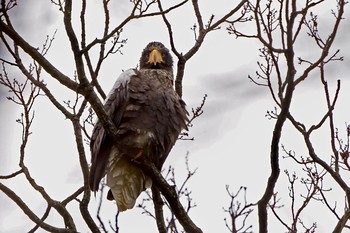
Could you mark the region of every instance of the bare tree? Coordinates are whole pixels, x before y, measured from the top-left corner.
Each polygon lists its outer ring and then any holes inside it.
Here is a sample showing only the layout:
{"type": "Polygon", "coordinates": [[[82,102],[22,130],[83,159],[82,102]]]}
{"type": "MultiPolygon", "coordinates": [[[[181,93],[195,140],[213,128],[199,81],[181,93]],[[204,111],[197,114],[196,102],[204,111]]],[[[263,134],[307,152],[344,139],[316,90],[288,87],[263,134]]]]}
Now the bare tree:
{"type": "MultiPolygon", "coordinates": [[[[14,0],[2,0],[0,15],[1,63],[0,84],[10,92],[9,100],[23,109],[17,121],[22,128],[18,159],[19,167],[11,173],[0,175],[0,190],[23,211],[35,225],[28,232],[34,232],[39,228],[51,232],[78,232],[77,220],[68,207],[77,202],[84,223],[91,232],[119,232],[119,212],[115,213],[115,220],[107,222],[101,216],[102,198],[96,213],[90,211],[91,195],[88,185],[89,164],[85,144],[89,142],[91,128],[96,117],[100,119],[109,137],[115,138],[115,126],[103,108],[102,101],[107,96],[100,84],[100,74],[103,70],[103,64],[113,55],[122,52],[127,40],[123,30],[133,21],[155,16],[162,22],[169,38],[169,43],[177,61],[175,88],[179,96],[183,95],[182,85],[185,79],[185,68],[188,62],[201,48],[207,35],[226,23],[228,32],[238,38],[257,40],[261,45],[258,69],[254,77],[249,76],[250,81],[268,89],[276,106],[274,110],[267,112],[267,118],[275,121],[269,155],[271,172],[262,197],[255,203],[248,202],[247,188],[241,187],[234,193],[225,187],[231,203],[222,211],[228,216],[223,222],[229,232],[252,232],[253,226],[247,221],[257,207],[259,233],[268,233],[269,213],[289,232],[317,232],[317,221],[307,224],[302,217],[313,202],[321,203],[334,217],[336,223],[332,232],[340,232],[350,228],[348,221],[350,217],[350,189],[346,177],[350,169],[348,162],[350,130],[348,125],[338,130],[335,119],[336,113],[335,109],[341,90],[341,80],[334,81],[326,72],[334,63],[344,61],[340,51],[333,47],[344,13],[346,2],[342,0],[334,1],[331,10],[324,0],[315,1],[311,0],[304,1],[242,0],[220,17],[213,15],[203,19],[198,0],[184,0],[170,5],[165,1],[155,0],[151,1],[135,0],[128,2],[130,11],[124,19],[112,24],[110,1],[101,0],[101,10],[104,18],[101,34],[92,40],[88,28],[89,11],[90,1],[52,0],[51,4],[62,18],[63,25],[74,63],[74,75],[68,75],[53,64],[47,54],[55,41],[56,33],[46,37],[41,47],[36,47],[14,26],[12,13],[19,4],[14,0]],[[30,159],[27,150],[35,117],[35,103],[40,98],[46,98],[72,125],[83,183],[78,188],[61,199],[57,199],[39,183],[26,162],[30,159]],[[303,116],[295,113],[292,104],[303,84],[310,80],[322,87],[325,107],[320,117],[310,124],[303,122],[303,116]],[[195,21],[193,25],[193,45],[187,52],[180,51],[169,15],[187,5],[191,8],[195,21]],[[10,184],[23,176],[32,189],[39,194],[47,207],[43,214],[35,213],[10,184]],[[303,141],[307,155],[300,156],[295,151],[287,149],[290,142],[281,143],[287,127],[298,133],[303,141]],[[283,169],[288,183],[287,189],[289,202],[282,201],[277,185],[280,178],[281,158],[288,162],[288,167],[283,169]],[[318,148],[313,136],[327,128],[330,156],[318,148]],[[71,100],[62,101],[50,83],[51,79],[57,82],[75,97],[71,100]],[[326,196],[333,191],[329,184],[343,191],[344,198],[341,208],[326,196]],[[328,10],[329,23],[323,27],[316,12],[325,5],[328,10]],[[48,223],[47,219],[54,214],[59,215],[63,221],[62,225],[48,223]],[[288,204],[291,217],[285,218],[280,212],[288,204]],[[305,45],[312,47],[312,53],[304,52],[305,45]],[[292,170],[292,165],[300,168],[298,172],[292,170]],[[255,32],[246,31],[247,27],[255,32]]],[[[197,170],[191,170],[186,159],[187,178],[179,183],[176,179],[175,170],[171,167],[162,174],[148,160],[137,163],[152,179],[155,184],[139,207],[155,221],[159,232],[203,232],[190,218],[191,210],[196,206],[187,183],[197,170]],[[154,210],[150,210],[146,203],[154,203],[154,210]]],[[[206,95],[199,106],[191,111],[190,127],[196,118],[202,116],[206,95]]],[[[179,139],[193,140],[187,131],[179,139]]]]}
{"type": "MultiPolygon", "coordinates": [[[[0,183],[0,190],[22,210],[35,225],[29,232],[33,232],[40,228],[50,232],[75,232],[79,231],[74,217],[67,208],[72,202],[78,202],[81,215],[87,227],[93,232],[107,231],[100,219],[96,220],[89,210],[91,195],[88,185],[89,164],[84,142],[89,140],[91,127],[95,114],[99,119],[109,136],[115,139],[116,128],[103,107],[102,100],[107,96],[99,83],[99,76],[104,62],[112,55],[119,52],[127,41],[121,37],[123,30],[132,21],[158,16],[164,23],[169,36],[171,48],[177,58],[177,71],[175,83],[176,92],[182,97],[182,85],[186,63],[200,48],[207,34],[219,28],[229,17],[233,17],[247,1],[243,0],[222,17],[217,19],[213,14],[209,19],[203,19],[197,0],[184,0],[165,8],[162,1],[152,1],[136,0],[129,3],[130,13],[115,26],[111,24],[110,0],[101,0],[104,19],[102,34],[95,39],[89,41],[87,18],[95,16],[88,14],[89,1],[83,0],[79,2],[71,1],[52,0],[51,3],[61,15],[65,32],[72,52],[75,72],[73,76],[68,75],[58,68],[47,57],[47,53],[55,39],[55,35],[49,36],[39,49],[30,43],[18,30],[14,25],[12,12],[17,8],[19,2],[2,0],[0,16],[0,37],[6,53],[1,55],[2,67],[0,83],[8,89],[13,95],[8,99],[22,107],[23,113],[17,121],[22,127],[22,138],[19,159],[19,169],[10,174],[1,175],[0,179],[9,182],[19,176],[24,176],[32,189],[38,192],[47,205],[46,211],[40,216],[32,210],[28,206],[18,194],[3,182],[0,183]],[[34,104],[39,96],[45,96],[70,122],[73,129],[83,182],[79,188],[62,199],[55,199],[35,179],[26,163],[27,154],[26,150],[31,133],[31,125],[35,118],[34,104]],[[180,8],[186,4],[191,4],[197,27],[194,31],[194,45],[186,52],[180,52],[174,41],[175,35],[172,30],[172,22],[167,18],[167,14],[180,8]],[[46,77],[57,81],[67,90],[75,95],[75,99],[62,102],[50,86],[46,77]],[[54,210],[62,218],[65,225],[59,226],[45,222],[54,210]],[[21,71],[23,79],[15,79],[13,72],[21,71]],[[76,26],[77,19],[80,24],[76,26]]],[[[190,201],[189,194],[181,185],[176,189],[175,180],[171,179],[170,185],[153,164],[146,161],[137,164],[152,178],[155,187],[152,190],[152,198],[155,208],[157,225],[160,232],[167,232],[170,228],[176,230],[175,226],[165,229],[162,208],[164,202],[162,196],[171,210],[172,216],[170,222],[174,223],[175,216],[185,232],[203,232],[192,220],[188,214],[189,209],[193,207],[191,202],[185,209],[178,198],[183,195],[190,201]]],[[[200,115],[205,101],[204,99],[202,105],[192,111],[193,115],[191,121],[200,115]]],[[[118,232],[118,225],[110,227],[113,231],[118,232]]]]}
{"type": "Polygon", "coordinates": [[[344,176],[349,171],[346,165],[348,150],[348,143],[339,139],[334,121],[335,109],[342,81],[336,80],[336,89],[332,91],[329,87],[329,82],[335,82],[326,75],[326,70],[332,63],[342,61],[340,51],[332,48],[343,16],[346,2],[341,0],[333,2],[333,7],[328,13],[333,21],[329,27],[320,29],[319,16],[313,11],[326,4],[325,1],[269,1],[251,1],[244,10],[244,15],[239,21],[231,20],[228,29],[229,33],[241,38],[257,39],[263,45],[260,50],[262,61],[258,62],[259,71],[257,71],[255,77],[248,77],[256,84],[268,88],[276,105],[275,111],[268,111],[267,117],[276,121],[271,142],[270,158],[271,172],[264,194],[258,202],[259,232],[268,232],[268,209],[270,208],[279,221],[287,228],[288,232],[299,232],[298,225],[302,227],[304,232],[315,232],[316,222],[309,227],[304,224],[300,215],[311,201],[320,201],[326,205],[338,221],[333,232],[340,232],[345,228],[349,228],[346,224],[349,218],[349,185],[344,176]],[[305,81],[317,78],[323,87],[326,106],[321,117],[309,126],[299,120],[302,116],[294,114],[291,105],[296,92],[305,81]],[[280,173],[280,164],[281,152],[286,154],[285,158],[290,158],[302,167],[307,177],[300,180],[307,190],[301,195],[302,204],[299,208],[295,204],[297,197],[295,188],[297,175],[286,170],[286,174],[290,183],[289,194],[291,201],[292,221],[290,225],[280,218],[277,210],[282,207],[275,189],[280,173]],[[289,121],[304,141],[308,155],[300,158],[292,151],[280,147],[284,127],[289,121]],[[338,209],[327,201],[325,194],[329,189],[323,187],[323,180],[326,176],[334,181],[335,185],[343,190],[346,202],[344,210],[338,209]],[[329,156],[323,155],[315,147],[311,137],[322,128],[330,128],[328,141],[333,155],[329,156]],[[255,24],[256,32],[250,34],[241,29],[241,21],[246,22],[250,21],[255,24]],[[305,46],[312,48],[309,55],[299,49],[305,49],[305,46]]]}

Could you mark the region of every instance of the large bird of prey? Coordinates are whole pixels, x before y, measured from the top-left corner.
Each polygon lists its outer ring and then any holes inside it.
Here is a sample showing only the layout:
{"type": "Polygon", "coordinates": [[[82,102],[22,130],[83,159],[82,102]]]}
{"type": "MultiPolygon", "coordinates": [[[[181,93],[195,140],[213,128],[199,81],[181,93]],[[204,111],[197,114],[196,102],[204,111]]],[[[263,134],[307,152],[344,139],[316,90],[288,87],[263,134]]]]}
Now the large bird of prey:
{"type": "Polygon", "coordinates": [[[168,49],[161,42],[150,42],[143,51],[140,60],[139,69],[129,69],[120,75],[106,99],[104,107],[116,126],[118,143],[113,143],[112,139],[108,137],[101,123],[97,121],[93,130],[90,144],[91,154],[90,185],[91,191],[98,191],[101,179],[107,174],[107,185],[110,189],[107,195],[108,200],[116,200],[118,210],[122,211],[133,208],[136,200],[140,193],[152,185],[152,180],[139,168],[129,161],[144,156],[160,170],[164,162],[182,130],[187,128],[188,119],[184,101],[178,96],[173,87],[173,61],[168,49]]]}

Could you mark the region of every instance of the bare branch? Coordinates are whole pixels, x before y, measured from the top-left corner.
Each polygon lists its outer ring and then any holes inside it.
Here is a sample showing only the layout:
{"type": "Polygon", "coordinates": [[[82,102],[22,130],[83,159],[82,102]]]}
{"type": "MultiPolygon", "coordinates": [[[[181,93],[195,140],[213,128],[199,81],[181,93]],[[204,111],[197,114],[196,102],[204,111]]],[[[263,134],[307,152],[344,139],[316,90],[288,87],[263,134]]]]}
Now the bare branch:
{"type": "Polygon", "coordinates": [[[10,189],[0,182],[0,190],[19,206],[24,213],[35,223],[42,228],[50,232],[66,232],[64,233],[71,232],[76,232],[76,230],[72,229],[61,228],[57,228],[45,223],[33,212],[32,212],[22,199],[14,192],[10,189]]]}
{"type": "MultiPolygon", "coordinates": [[[[143,209],[143,214],[146,214],[151,217],[157,221],[158,230],[161,232],[179,232],[178,227],[178,222],[181,224],[183,229],[187,232],[186,228],[187,229],[196,227],[194,226],[189,226],[190,222],[186,223],[188,225],[184,226],[182,222],[187,221],[182,215],[182,214],[187,215],[191,209],[197,206],[193,201],[191,196],[192,192],[187,188],[187,184],[191,177],[196,173],[197,169],[192,170],[189,166],[189,159],[187,154],[185,158],[185,162],[187,174],[186,178],[178,185],[175,174],[175,170],[171,165],[164,173],[164,179],[169,181],[168,186],[180,202],[184,200],[187,204],[183,207],[182,205],[176,208],[182,208],[183,213],[179,214],[174,211],[173,206],[178,204],[174,203],[170,203],[167,196],[160,190],[166,200],[163,200],[160,195],[154,192],[158,190],[154,190],[152,187],[152,195],[146,191],[148,197],[143,199],[142,203],[137,206],[143,209]],[[154,205],[155,211],[155,215],[151,212],[146,204],[146,203],[152,200],[154,205]],[[163,213],[163,209],[164,204],[168,208],[171,214],[167,218],[163,213]],[[165,223],[164,218],[167,220],[167,224],[165,223]]],[[[159,189],[159,186],[155,187],[159,189]]]]}
{"type": "Polygon", "coordinates": [[[6,175],[2,175],[1,174],[0,179],[10,179],[15,177],[23,172],[21,168],[20,170],[17,171],[12,173],[12,174],[6,175]]]}
{"type": "Polygon", "coordinates": [[[252,230],[252,225],[247,226],[246,221],[247,219],[253,211],[253,207],[257,204],[248,203],[247,200],[246,196],[247,188],[242,186],[239,189],[236,193],[232,193],[229,189],[229,188],[228,184],[226,187],[226,191],[229,196],[231,200],[228,209],[224,208],[224,212],[228,213],[230,218],[229,219],[229,220],[227,218],[224,219],[226,227],[230,232],[235,233],[252,233],[251,228],[252,230]],[[243,190],[243,201],[237,200],[243,190]],[[239,225],[238,219],[240,219],[243,218],[240,223],[239,225]],[[227,221],[230,221],[230,225],[229,222],[227,221]]]}

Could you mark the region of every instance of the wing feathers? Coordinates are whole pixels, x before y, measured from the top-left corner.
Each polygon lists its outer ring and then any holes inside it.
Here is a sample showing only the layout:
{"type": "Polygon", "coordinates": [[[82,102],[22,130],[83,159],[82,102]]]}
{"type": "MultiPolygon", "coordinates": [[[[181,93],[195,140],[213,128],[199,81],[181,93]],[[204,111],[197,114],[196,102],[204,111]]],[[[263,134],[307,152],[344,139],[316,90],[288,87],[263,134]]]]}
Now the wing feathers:
{"type": "MultiPolygon", "coordinates": [[[[107,163],[111,150],[112,143],[108,138],[103,127],[101,123],[97,120],[94,128],[92,134],[90,143],[91,157],[91,162],[92,162],[90,171],[89,184],[92,191],[97,191],[99,187],[99,183],[100,181],[106,173],[106,167],[107,163]]],[[[107,112],[112,119],[117,128],[119,126],[124,112],[125,106],[126,101],[127,103],[128,97],[127,86],[132,76],[136,74],[134,70],[130,69],[122,73],[117,80],[114,85],[112,89],[107,96],[105,101],[104,106],[107,112]]]]}

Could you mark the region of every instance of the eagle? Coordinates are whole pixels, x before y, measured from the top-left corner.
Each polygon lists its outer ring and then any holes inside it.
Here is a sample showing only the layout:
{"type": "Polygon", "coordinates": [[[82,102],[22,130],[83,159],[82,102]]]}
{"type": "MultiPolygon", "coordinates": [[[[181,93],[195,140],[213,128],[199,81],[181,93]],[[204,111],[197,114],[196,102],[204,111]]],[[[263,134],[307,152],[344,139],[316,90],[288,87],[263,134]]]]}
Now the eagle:
{"type": "Polygon", "coordinates": [[[90,189],[94,192],[98,191],[101,179],[106,175],[106,184],[110,188],[107,195],[107,200],[115,200],[119,211],[123,211],[133,208],[140,193],[152,186],[152,180],[143,171],[132,162],[143,156],[160,170],[168,155],[179,136],[182,130],[187,130],[188,116],[185,103],[174,90],[173,60],[168,49],[161,42],[150,42],[142,52],[139,64],[139,69],[130,69],[123,72],[116,81],[105,101],[104,106],[107,113],[111,118],[117,129],[117,142],[107,135],[101,123],[97,120],[93,129],[90,142],[91,160],[89,183],[90,189]]]}

